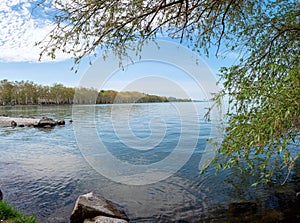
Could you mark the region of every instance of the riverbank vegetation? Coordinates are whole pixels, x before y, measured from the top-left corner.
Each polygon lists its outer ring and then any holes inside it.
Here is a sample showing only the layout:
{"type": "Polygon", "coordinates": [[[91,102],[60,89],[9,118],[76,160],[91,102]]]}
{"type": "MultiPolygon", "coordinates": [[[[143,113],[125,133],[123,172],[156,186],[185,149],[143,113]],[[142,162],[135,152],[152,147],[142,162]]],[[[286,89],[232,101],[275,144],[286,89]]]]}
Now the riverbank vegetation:
{"type": "Polygon", "coordinates": [[[51,86],[44,86],[28,81],[16,81],[12,82],[5,79],[0,81],[0,105],[26,105],[49,104],[95,104],[93,103],[102,104],[125,103],[137,103],[160,102],[176,101],[180,102],[185,101],[192,101],[189,99],[177,99],[173,97],[168,98],[164,96],[151,95],[139,92],[120,92],[112,90],[102,90],[98,92],[94,89],[67,87],[61,84],[55,84],[51,86]]]}
{"type": "Polygon", "coordinates": [[[27,216],[23,214],[17,210],[15,210],[12,206],[8,204],[4,201],[0,201],[0,222],[11,223],[36,223],[36,220],[34,216],[27,216]]]}

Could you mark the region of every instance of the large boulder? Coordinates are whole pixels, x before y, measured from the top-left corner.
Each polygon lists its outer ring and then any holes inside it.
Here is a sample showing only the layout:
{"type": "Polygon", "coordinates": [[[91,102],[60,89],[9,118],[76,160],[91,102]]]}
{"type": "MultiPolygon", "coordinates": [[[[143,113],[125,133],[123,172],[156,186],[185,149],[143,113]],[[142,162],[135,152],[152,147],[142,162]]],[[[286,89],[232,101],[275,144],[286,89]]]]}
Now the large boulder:
{"type": "Polygon", "coordinates": [[[114,218],[102,216],[100,216],[90,219],[88,219],[84,220],[84,223],[128,223],[128,221],[123,219],[114,218]]]}
{"type": "Polygon", "coordinates": [[[100,216],[108,217],[112,218],[125,220],[125,222],[128,221],[128,218],[124,211],[120,209],[117,204],[115,204],[112,202],[108,200],[103,197],[96,196],[91,193],[87,193],[89,194],[81,195],[79,196],[75,204],[75,206],[71,215],[70,220],[71,223],[84,223],[84,220],[89,219],[91,219],[100,216]]]}

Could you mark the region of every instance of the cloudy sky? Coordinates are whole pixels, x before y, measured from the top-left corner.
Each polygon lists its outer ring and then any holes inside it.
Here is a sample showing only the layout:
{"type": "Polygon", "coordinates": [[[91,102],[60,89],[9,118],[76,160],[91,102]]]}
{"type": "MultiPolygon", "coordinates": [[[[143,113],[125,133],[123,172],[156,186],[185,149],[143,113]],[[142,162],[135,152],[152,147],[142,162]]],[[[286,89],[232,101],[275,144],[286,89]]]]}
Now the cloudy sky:
{"type": "MultiPolygon", "coordinates": [[[[52,0],[44,0],[41,6],[37,4],[42,0],[2,0],[0,3],[0,80],[5,79],[12,81],[28,80],[43,85],[51,85],[55,83],[61,83],[67,86],[78,86],[81,79],[89,68],[88,60],[84,59],[79,66],[77,75],[71,69],[73,62],[69,55],[58,53],[57,57],[55,61],[45,57],[41,62],[38,61],[40,50],[38,47],[34,46],[36,42],[43,40],[47,34],[52,29],[53,25],[51,18],[55,12],[51,6],[52,0]]],[[[120,88],[124,89],[124,83],[130,83],[130,78],[137,80],[138,69],[146,69],[151,70],[151,67],[159,67],[160,63],[149,66],[148,63],[145,68],[140,64],[134,69],[127,69],[128,72],[134,71],[136,75],[126,74],[127,79],[119,75],[125,73],[121,71],[113,78],[107,83],[107,87],[112,88],[120,88]]],[[[139,81],[139,86],[135,88],[136,84],[131,84],[127,89],[132,90],[136,89],[147,93],[155,93],[155,88],[158,84],[163,85],[164,81],[160,80],[156,84],[153,78],[145,81],[139,81]]],[[[233,63],[233,59],[230,56],[225,59],[217,59],[213,57],[209,59],[203,58],[211,70],[216,74],[219,68],[233,63]]],[[[158,94],[174,95],[173,87],[166,87],[163,92],[156,92],[158,94]],[[170,89],[169,94],[166,89],[170,89]]],[[[174,77],[174,69],[170,68],[170,76],[174,77]]],[[[164,66],[165,73],[162,75],[168,75],[168,70],[164,66]]],[[[188,88],[193,88],[193,83],[190,84],[188,88]]]]}

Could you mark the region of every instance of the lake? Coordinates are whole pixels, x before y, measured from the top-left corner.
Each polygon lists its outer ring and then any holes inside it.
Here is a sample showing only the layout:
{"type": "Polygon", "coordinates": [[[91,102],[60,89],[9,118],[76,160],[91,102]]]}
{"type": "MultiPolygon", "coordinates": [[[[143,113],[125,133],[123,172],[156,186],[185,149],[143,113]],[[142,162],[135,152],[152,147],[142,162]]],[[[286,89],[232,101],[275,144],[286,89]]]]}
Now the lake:
{"type": "Polygon", "coordinates": [[[11,204],[27,214],[34,213],[40,222],[67,223],[77,196],[91,191],[123,206],[132,222],[238,222],[239,213],[231,213],[232,204],[242,202],[254,202],[259,209],[251,213],[251,222],[266,222],[264,216],[288,221],[288,215],[295,214],[294,219],[300,216],[299,209],[299,199],[295,201],[295,191],[299,189],[299,175],[293,173],[289,182],[284,185],[269,185],[254,187],[249,186],[256,180],[252,177],[241,174],[234,169],[223,171],[217,175],[210,168],[204,175],[199,175],[199,165],[208,140],[212,136],[210,123],[206,122],[203,117],[208,106],[205,102],[197,103],[156,103],[88,106],[34,106],[0,107],[0,114],[6,114],[10,116],[39,117],[45,116],[56,119],[66,119],[66,125],[48,129],[0,127],[0,187],[4,194],[4,198],[11,204]],[[73,123],[68,122],[73,119],[73,123]]]}

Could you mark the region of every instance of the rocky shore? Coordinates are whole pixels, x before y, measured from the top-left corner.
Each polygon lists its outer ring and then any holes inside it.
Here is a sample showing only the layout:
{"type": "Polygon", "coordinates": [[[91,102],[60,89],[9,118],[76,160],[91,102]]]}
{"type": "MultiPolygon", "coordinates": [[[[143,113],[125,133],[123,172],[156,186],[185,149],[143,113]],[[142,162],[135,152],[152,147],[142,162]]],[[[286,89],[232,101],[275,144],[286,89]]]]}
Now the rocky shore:
{"type": "MultiPolygon", "coordinates": [[[[74,208],[70,217],[70,223],[128,223],[129,219],[121,206],[112,202],[108,200],[103,197],[94,195],[91,191],[91,193],[80,195],[76,201],[74,208]]],[[[0,189],[0,201],[4,198],[1,190],[0,189]]],[[[3,222],[1,218],[0,217],[0,222],[3,222]]]]}

